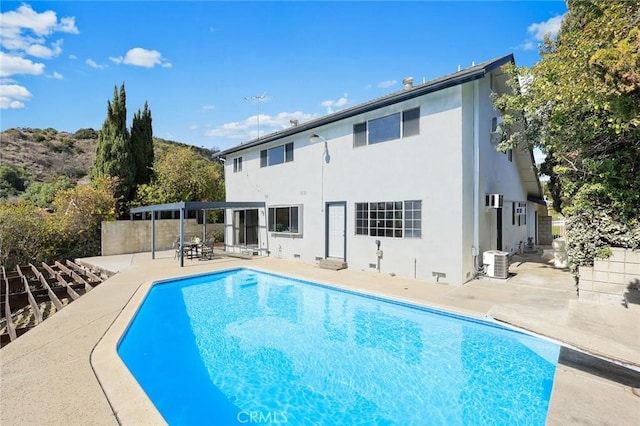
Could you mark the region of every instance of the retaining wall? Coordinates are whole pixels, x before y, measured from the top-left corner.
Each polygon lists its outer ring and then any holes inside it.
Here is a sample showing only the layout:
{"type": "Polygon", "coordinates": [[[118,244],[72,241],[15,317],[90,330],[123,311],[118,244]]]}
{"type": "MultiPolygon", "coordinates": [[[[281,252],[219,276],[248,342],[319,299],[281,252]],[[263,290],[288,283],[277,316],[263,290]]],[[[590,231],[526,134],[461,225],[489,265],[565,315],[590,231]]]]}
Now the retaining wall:
{"type": "Polygon", "coordinates": [[[593,267],[579,267],[579,296],[580,300],[611,304],[625,304],[631,293],[636,293],[640,287],[640,251],[620,248],[612,248],[612,256],[607,259],[595,259],[593,267]]]}
{"type": "MultiPolygon", "coordinates": [[[[145,252],[151,252],[151,220],[137,221],[124,221],[110,221],[102,222],[101,235],[102,256],[145,252]]],[[[174,243],[179,234],[179,219],[156,219],[155,224],[155,250],[162,250],[172,249],[174,243]]],[[[187,242],[196,236],[202,238],[203,224],[198,224],[196,219],[184,219],[184,237],[187,242]]],[[[215,231],[223,231],[225,224],[207,224],[206,231],[208,235],[215,231]]]]}

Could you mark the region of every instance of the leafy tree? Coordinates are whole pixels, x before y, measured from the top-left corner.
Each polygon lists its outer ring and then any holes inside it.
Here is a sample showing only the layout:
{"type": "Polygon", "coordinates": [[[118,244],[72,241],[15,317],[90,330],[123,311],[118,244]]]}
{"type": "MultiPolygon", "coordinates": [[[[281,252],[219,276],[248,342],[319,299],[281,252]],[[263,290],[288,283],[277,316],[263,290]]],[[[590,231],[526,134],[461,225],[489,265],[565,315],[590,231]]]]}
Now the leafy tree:
{"type": "Polygon", "coordinates": [[[154,167],[155,174],[150,184],[140,185],[135,204],[140,205],[157,204],[187,201],[209,201],[224,200],[224,188],[221,165],[199,155],[190,147],[173,146],[164,151],[158,151],[154,167]]]}
{"type": "Polygon", "coordinates": [[[21,192],[25,190],[26,179],[24,171],[10,165],[0,164],[0,198],[6,198],[17,195],[21,192]]]}
{"type": "Polygon", "coordinates": [[[48,262],[81,256],[100,255],[101,221],[113,219],[115,215],[115,200],[113,193],[117,183],[114,178],[98,178],[90,185],[82,185],[64,190],[58,192],[52,204],[53,212],[43,209],[26,199],[20,199],[0,205],[0,263],[10,270],[19,264],[48,262]]]}
{"type": "Polygon", "coordinates": [[[149,183],[153,172],[154,153],[152,123],[151,114],[146,101],[142,113],[139,109],[134,115],[131,131],[131,142],[135,165],[135,181],[137,185],[149,183]]]}
{"type": "Polygon", "coordinates": [[[53,238],[52,234],[48,233],[44,223],[47,213],[30,202],[25,200],[18,200],[14,202],[8,202],[0,205],[0,263],[10,270],[19,264],[21,265],[47,258],[48,249],[53,238]]]}
{"type": "Polygon", "coordinates": [[[27,188],[22,197],[39,207],[45,208],[50,206],[58,192],[64,190],[71,188],[75,185],[65,176],[58,176],[56,180],[52,182],[32,182],[27,188]]]}
{"type": "Polygon", "coordinates": [[[577,271],[577,266],[590,263],[593,257],[606,255],[608,245],[640,247],[640,88],[640,0],[567,0],[568,10],[556,40],[547,38],[541,50],[541,60],[531,68],[508,67],[514,94],[494,98],[494,104],[503,114],[502,131],[507,136],[502,144],[503,149],[524,145],[540,147],[547,157],[542,170],[550,176],[549,189],[554,199],[554,209],[568,217],[568,243],[572,269],[577,271]],[[527,124],[524,128],[517,125],[524,119],[527,124]]]}
{"type": "Polygon", "coordinates": [[[49,218],[49,227],[56,230],[59,236],[56,241],[55,252],[58,257],[71,258],[98,255],[101,250],[101,222],[107,220],[114,220],[116,216],[116,201],[114,197],[114,193],[117,186],[117,180],[113,178],[100,178],[93,181],[91,185],[80,185],[58,193],[53,203],[54,212],[49,218]]]}

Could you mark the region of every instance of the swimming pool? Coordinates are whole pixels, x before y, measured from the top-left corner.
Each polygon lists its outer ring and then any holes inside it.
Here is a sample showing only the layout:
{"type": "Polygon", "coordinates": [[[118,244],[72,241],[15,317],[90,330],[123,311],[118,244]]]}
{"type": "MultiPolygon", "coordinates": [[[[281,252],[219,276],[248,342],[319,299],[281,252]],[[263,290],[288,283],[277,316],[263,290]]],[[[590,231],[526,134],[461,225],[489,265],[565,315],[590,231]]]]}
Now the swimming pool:
{"type": "Polygon", "coordinates": [[[118,346],[117,352],[168,424],[315,424],[338,425],[365,424],[544,424],[560,347],[556,344],[480,320],[370,296],[364,296],[273,274],[243,268],[158,283],[150,290],[118,346]]]}

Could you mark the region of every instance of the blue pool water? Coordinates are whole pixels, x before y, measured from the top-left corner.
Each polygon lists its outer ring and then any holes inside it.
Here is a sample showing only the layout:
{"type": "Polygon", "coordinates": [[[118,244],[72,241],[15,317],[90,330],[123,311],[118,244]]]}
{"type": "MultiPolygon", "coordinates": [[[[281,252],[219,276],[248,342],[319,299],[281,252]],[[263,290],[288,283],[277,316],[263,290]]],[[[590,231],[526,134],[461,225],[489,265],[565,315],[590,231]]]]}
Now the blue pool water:
{"type": "Polygon", "coordinates": [[[153,286],[118,346],[119,355],[169,424],[225,424],[350,425],[505,424],[544,425],[560,346],[480,320],[328,288],[320,285],[247,269],[234,270],[165,282],[153,286]]]}

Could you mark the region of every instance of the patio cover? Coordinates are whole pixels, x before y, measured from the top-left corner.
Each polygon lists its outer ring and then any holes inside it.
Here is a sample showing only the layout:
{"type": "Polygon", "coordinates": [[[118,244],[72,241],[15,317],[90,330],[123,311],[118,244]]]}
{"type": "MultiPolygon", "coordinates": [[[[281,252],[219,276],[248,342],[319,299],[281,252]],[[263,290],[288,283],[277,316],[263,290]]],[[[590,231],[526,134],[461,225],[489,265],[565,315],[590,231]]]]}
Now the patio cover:
{"type": "MultiPolygon", "coordinates": [[[[131,217],[135,214],[151,212],[151,229],[151,249],[152,259],[155,259],[155,212],[180,210],[180,222],[179,243],[182,248],[184,241],[184,226],[185,212],[188,210],[212,210],[234,208],[266,208],[266,202],[180,202],[176,203],[161,204],[132,208],[130,212],[131,217]]],[[[184,252],[180,249],[180,266],[184,267],[184,252]]],[[[204,221],[203,226],[206,226],[206,221],[204,221]]]]}

